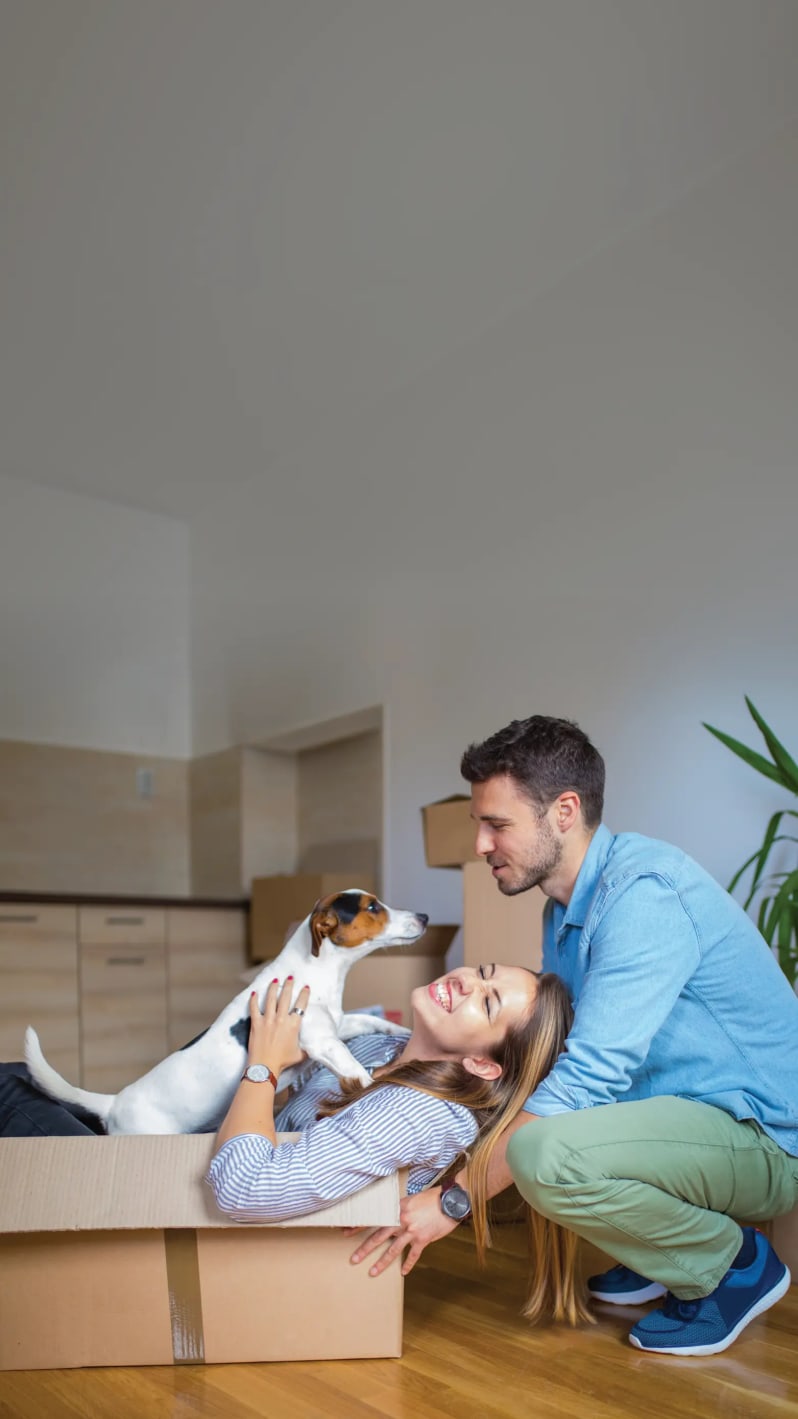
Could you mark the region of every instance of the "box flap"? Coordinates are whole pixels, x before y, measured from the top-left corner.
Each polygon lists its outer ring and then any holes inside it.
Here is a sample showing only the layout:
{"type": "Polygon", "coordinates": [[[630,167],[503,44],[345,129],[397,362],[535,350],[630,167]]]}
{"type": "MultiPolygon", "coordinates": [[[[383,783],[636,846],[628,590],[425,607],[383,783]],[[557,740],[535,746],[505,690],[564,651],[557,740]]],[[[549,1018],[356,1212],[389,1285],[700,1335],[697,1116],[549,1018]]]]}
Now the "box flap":
{"type": "MultiPolygon", "coordinates": [[[[241,1227],[218,1212],[210,1189],[203,1181],[213,1150],[214,1136],[203,1135],[25,1138],[0,1138],[0,1233],[90,1230],[241,1227]]],[[[399,1220],[400,1177],[394,1174],[329,1207],[288,1222],[254,1225],[294,1227],[388,1226],[399,1220]]],[[[278,1135],[279,1141],[289,1141],[297,1135],[278,1135]]]]}

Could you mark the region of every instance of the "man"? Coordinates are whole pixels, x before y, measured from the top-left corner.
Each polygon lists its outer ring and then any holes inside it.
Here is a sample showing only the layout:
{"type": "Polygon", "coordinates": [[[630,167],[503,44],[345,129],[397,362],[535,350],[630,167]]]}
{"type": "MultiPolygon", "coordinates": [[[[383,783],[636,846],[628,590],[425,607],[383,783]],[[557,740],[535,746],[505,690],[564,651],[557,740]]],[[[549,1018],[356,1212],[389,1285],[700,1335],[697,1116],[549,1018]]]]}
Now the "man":
{"type": "MultiPolygon", "coordinates": [[[[571,988],[576,1013],[566,1051],[508,1130],[490,1180],[492,1196],[514,1181],[532,1207],[614,1256],[621,1265],[587,1283],[593,1296],[626,1304],[666,1296],[663,1304],[636,1323],[629,1338],[640,1349],[686,1355],[717,1353],[729,1346],[746,1325],[785,1294],[790,1275],[762,1234],[732,1219],[763,1220],[788,1211],[798,1202],[798,1000],[751,920],[715,881],[676,847],[634,834],[613,835],[601,824],[605,764],[585,734],[570,721],[535,716],[512,724],[464,753],[461,770],[471,787],[478,851],[490,865],[500,891],[511,896],[539,885],[549,899],[544,912],[543,968],[557,972],[571,988]]],[[[370,1272],[377,1274],[408,1246],[403,1269],[409,1271],[427,1243],[451,1231],[468,1200],[434,1189],[402,1204],[402,1228],[370,1272]]],[[[365,1240],[352,1259],[360,1260],[393,1234],[387,1228],[365,1240]]]]}

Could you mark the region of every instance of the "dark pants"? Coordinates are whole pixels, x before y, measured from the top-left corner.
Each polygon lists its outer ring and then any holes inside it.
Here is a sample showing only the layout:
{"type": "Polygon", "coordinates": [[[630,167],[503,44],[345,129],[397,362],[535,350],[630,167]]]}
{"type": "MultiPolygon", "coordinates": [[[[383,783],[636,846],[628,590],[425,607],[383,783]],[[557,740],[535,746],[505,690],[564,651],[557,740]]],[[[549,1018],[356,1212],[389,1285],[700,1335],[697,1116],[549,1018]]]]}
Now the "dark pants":
{"type": "Polygon", "coordinates": [[[26,1065],[20,1062],[0,1063],[0,1137],[83,1135],[94,1136],[94,1130],[82,1122],[61,1104],[51,1099],[33,1084],[26,1065]]]}

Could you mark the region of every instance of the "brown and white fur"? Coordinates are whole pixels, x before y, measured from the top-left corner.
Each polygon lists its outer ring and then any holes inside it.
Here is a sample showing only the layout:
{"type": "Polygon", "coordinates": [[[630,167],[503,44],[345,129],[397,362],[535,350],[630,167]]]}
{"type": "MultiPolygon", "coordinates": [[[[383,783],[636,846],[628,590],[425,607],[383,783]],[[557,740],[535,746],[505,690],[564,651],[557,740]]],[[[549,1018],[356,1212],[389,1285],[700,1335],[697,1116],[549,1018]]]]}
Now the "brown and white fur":
{"type": "MultiPolygon", "coordinates": [[[[427,915],[392,909],[367,892],[350,889],[321,899],[284,945],[282,951],[227,1005],[207,1031],[116,1094],[97,1093],[70,1085],[45,1060],[34,1028],[26,1029],[25,1057],[33,1079],[43,1091],[77,1113],[93,1115],[107,1134],[158,1134],[214,1131],[225,1115],[247,1062],[250,994],[255,990],[261,1003],[270,981],[293,976],[295,996],[305,984],[312,989],[300,1029],[300,1045],[311,1060],[321,1062],[338,1075],[370,1084],[370,1077],[343,1042],[369,1032],[398,1033],[400,1028],[376,1016],[344,1013],[342,1003],[344,981],[351,966],[379,947],[416,941],[426,928],[427,915]]],[[[296,1065],[280,1074],[279,1089],[285,1088],[305,1065],[296,1065]]]]}

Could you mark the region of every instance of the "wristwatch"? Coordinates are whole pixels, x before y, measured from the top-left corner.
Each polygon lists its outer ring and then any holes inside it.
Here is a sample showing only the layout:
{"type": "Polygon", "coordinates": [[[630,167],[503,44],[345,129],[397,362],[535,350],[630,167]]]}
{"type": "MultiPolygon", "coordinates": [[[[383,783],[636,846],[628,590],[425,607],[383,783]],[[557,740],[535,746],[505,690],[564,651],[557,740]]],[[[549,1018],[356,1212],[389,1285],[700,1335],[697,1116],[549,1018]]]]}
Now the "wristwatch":
{"type": "Polygon", "coordinates": [[[468,1219],[471,1215],[471,1204],[468,1192],[463,1188],[454,1182],[448,1182],[442,1187],[440,1198],[440,1205],[444,1214],[452,1220],[459,1222],[468,1219]]]}
{"type": "Polygon", "coordinates": [[[276,1091],[278,1086],[278,1078],[266,1064],[255,1063],[248,1066],[241,1077],[242,1082],[246,1080],[259,1083],[266,1082],[270,1082],[276,1091]]]}

